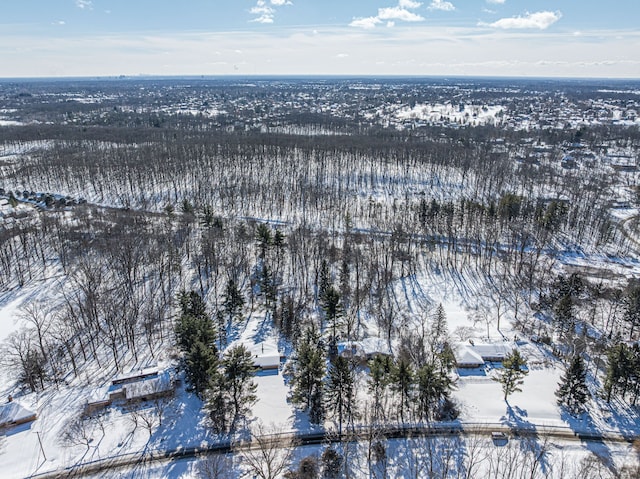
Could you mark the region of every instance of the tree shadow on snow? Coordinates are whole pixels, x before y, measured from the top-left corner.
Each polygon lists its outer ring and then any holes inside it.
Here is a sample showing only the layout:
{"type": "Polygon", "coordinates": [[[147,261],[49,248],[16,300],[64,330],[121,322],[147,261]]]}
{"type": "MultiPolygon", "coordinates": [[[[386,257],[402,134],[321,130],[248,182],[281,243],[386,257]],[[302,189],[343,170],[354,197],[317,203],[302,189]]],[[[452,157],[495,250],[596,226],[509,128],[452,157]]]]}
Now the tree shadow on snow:
{"type": "Polygon", "coordinates": [[[501,417],[501,422],[510,428],[513,436],[520,439],[519,444],[520,448],[524,454],[531,454],[535,462],[538,464],[541,471],[545,476],[551,471],[551,465],[548,461],[548,436],[541,435],[544,431],[539,430],[537,425],[528,420],[528,415],[527,411],[517,406],[513,407],[507,401],[507,410],[506,415],[501,417]]]}

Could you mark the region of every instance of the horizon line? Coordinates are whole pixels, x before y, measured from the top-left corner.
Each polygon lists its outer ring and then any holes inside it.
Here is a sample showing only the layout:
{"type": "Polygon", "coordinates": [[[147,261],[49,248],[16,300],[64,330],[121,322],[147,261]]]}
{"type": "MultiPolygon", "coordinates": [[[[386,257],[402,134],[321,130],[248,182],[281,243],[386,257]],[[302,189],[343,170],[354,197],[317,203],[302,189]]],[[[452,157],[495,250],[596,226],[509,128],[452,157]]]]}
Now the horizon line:
{"type": "Polygon", "coordinates": [[[516,75],[512,76],[504,75],[448,75],[444,74],[422,75],[364,74],[177,74],[173,75],[153,74],[135,74],[131,75],[119,74],[111,75],[51,76],[0,76],[0,82],[17,81],[106,81],[157,80],[169,79],[174,80],[202,80],[213,79],[217,80],[232,79],[238,80],[249,79],[255,80],[310,79],[333,79],[370,80],[374,79],[397,80],[406,79],[410,80],[429,79],[434,80],[465,79],[494,80],[511,80],[524,81],[529,80],[548,81],[623,81],[640,82],[640,77],[572,76],[530,76],[516,75]]]}

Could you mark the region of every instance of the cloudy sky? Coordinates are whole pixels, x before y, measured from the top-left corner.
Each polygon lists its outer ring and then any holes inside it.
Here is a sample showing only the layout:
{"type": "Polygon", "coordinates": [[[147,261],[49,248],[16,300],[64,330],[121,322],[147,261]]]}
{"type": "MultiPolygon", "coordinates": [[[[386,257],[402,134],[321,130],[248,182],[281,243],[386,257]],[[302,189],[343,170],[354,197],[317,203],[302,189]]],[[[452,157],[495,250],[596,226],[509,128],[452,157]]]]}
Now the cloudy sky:
{"type": "Polygon", "coordinates": [[[640,1],[632,0],[212,0],[3,0],[0,9],[0,77],[64,76],[161,75],[449,75],[640,78],[640,1]]]}

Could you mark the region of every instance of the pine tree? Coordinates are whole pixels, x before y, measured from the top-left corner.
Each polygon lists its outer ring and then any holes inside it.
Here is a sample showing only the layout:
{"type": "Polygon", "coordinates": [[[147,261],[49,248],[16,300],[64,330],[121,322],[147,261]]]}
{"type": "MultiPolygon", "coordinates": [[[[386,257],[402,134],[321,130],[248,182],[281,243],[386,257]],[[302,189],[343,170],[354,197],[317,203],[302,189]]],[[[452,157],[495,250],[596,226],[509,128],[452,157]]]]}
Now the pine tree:
{"type": "Polygon", "coordinates": [[[260,291],[265,301],[265,307],[268,309],[275,308],[277,296],[277,285],[271,268],[266,263],[263,263],[260,275],[260,291]]]}
{"type": "Polygon", "coordinates": [[[607,370],[603,387],[607,402],[611,401],[612,395],[617,394],[624,398],[629,388],[630,383],[630,379],[634,377],[633,365],[634,363],[631,349],[623,343],[619,343],[610,349],[607,354],[607,370]]]}
{"type": "Polygon", "coordinates": [[[561,334],[573,332],[575,317],[573,307],[573,300],[570,294],[565,294],[554,304],[554,315],[556,322],[561,334]]]}
{"type": "Polygon", "coordinates": [[[251,355],[244,346],[240,345],[227,351],[218,367],[211,371],[209,386],[206,392],[206,407],[209,412],[213,430],[217,433],[222,433],[235,430],[239,421],[250,413],[251,407],[257,399],[256,394],[257,386],[253,380],[255,369],[251,355]]]}
{"type": "Polygon", "coordinates": [[[327,262],[324,258],[321,263],[319,275],[318,288],[318,299],[322,305],[325,298],[325,295],[331,285],[331,280],[329,271],[329,267],[327,262]]]}
{"type": "Polygon", "coordinates": [[[399,414],[400,420],[403,424],[405,421],[405,413],[409,408],[414,386],[414,373],[413,369],[408,361],[402,358],[397,361],[392,370],[390,388],[399,395],[399,414]]]}
{"type": "Polygon", "coordinates": [[[212,345],[215,339],[215,331],[212,323],[208,317],[196,316],[189,314],[183,314],[178,319],[175,328],[176,340],[179,347],[183,352],[187,353],[197,341],[207,345],[212,345]]]}
{"type": "Polygon", "coordinates": [[[439,304],[435,314],[434,320],[431,329],[431,338],[434,345],[440,345],[447,341],[448,333],[446,315],[442,304],[439,304]]]}
{"type": "Polygon", "coordinates": [[[331,285],[328,290],[325,292],[322,304],[323,310],[325,314],[325,319],[329,326],[331,337],[331,342],[335,343],[342,327],[341,319],[342,319],[344,313],[340,299],[340,293],[331,285]]]}
{"type": "Polygon", "coordinates": [[[234,279],[230,278],[227,283],[225,290],[223,301],[224,310],[227,315],[229,323],[239,316],[244,305],[245,301],[238,285],[234,279]]]}
{"type": "Polygon", "coordinates": [[[181,309],[181,314],[176,323],[175,328],[176,338],[178,345],[181,349],[185,353],[191,350],[192,345],[199,341],[206,345],[211,345],[215,337],[215,328],[207,313],[204,301],[200,295],[193,291],[188,292],[182,291],[179,297],[179,302],[181,309]]]}
{"type": "Polygon", "coordinates": [[[211,373],[217,365],[217,352],[214,346],[206,345],[200,341],[196,341],[187,353],[186,360],[186,379],[192,388],[200,398],[209,385],[211,373]]]}
{"type": "Polygon", "coordinates": [[[273,244],[273,238],[269,226],[263,223],[259,223],[257,227],[256,232],[256,238],[260,252],[259,257],[264,260],[266,253],[267,249],[273,244]]]}
{"type": "Polygon", "coordinates": [[[624,300],[624,306],[625,306],[623,318],[629,325],[629,339],[633,339],[636,328],[640,327],[640,285],[634,283],[628,286],[624,300]]]}
{"type": "Polygon", "coordinates": [[[202,297],[193,291],[188,293],[184,291],[180,294],[179,301],[182,315],[178,318],[175,328],[176,340],[179,347],[185,355],[185,372],[187,381],[192,388],[200,397],[208,386],[211,372],[216,367],[217,357],[217,350],[214,343],[216,335],[215,328],[206,311],[206,306],[202,297]]]}
{"type": "Polygon", "coordinates": [[[560,381],[559,386],[555,394],[559,405],[564,406],[573,414],[577,414],[583,411],[586,402],[589,396],[588,389],[586,383],[586,371],[584,361],[580,355],[575,355],[566,369],[560,381]]]}
{"type": "Polygon", "coordinates": [[[520,386],[524,383],[523,378],[528,374],[528,370],[526,369],[526,362],[517,349],[513,349],[511,353],[507,355],[503,361],[503,369],[498,371],[498,377],[493,379],[501,383],[505,401],[507,401],[509,395],[515,392],[521,392],[520,386]]]}
{"type": "Polygon", "coordinates": [[[229,422],[228,411],[230,410],[227,390],[222,371],[218,367],[211,372],[209,388],[205,391],[206,399],[206,408],[209,414],[212,428],[214,433],[219,434],[228,432],[229,422]]]}
{"type": "Polygon", "coordinates": [[[392,359],[388,356],[376,355],[369,363],[370,375],[368,383],[368,388],[374,402],[373,407],[373,418],[374,424],[379,418],[384,417],[383,400],[386,394],[391,378],[391,374],[393,367],[392,359]]]}
{"type": "Polygon", "coordinates": [[[356,409],[355,404],[355,378],[353,370],[348,360],[339,355],[330,367],[328,373],[325,392],[326,410],[335,418],[337,418],[339,427],[339,434],[342,435],[342,428],[344,423],[350,424],[355,416],[356,409]]]}
{"type": "Polygon", "coordinates": [[[253,379],[256,370],[253,364],[253,360],[251,354],[242,344],[227,351],[221,361],[222,373],[220,377],[221,385],[227,392],[230,421],[228,421],[232,430],[235,428],[239,420],[249,414],[251,407],[257,400],[256,393],[257,386],[253,379]]]}
{"type": "Polygon", "coordinates": [[[323,350],[319,346],[319,336],[315,328],[311,327],[307,330],[297,346],[297,357],[293,364],[292,378],[291,382],[292,390],[292,402],[301,406],[304,410],[308,410],[311,422],[316,424],[321,423],[324,417],[323,400],[323,380],[325,373],[325,359],[323,350]]]}
{"type": "Polygon", "coordinates": [[[434,363],[427,363],[418,369],[416,376],[417,388],[417,399],[419,415],[421,419],[428,420],[432,419],[434,414],[443,401],[449,397],[452,383],[448,375],[440,369],[440,367],[434,363]]]}

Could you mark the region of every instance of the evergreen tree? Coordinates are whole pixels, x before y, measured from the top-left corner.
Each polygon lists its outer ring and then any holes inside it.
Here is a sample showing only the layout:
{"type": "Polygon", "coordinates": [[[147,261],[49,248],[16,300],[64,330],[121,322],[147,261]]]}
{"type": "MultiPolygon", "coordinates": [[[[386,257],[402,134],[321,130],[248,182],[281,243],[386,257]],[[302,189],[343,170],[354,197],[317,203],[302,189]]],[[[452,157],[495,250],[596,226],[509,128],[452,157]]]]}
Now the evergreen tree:
{"type": "Polygon", "coordinates": [[[261,259],[265,259],[267,249],[273,244],[273,238],[269,226],[263,223],[259,223],[257,227],[256,232],[256,238],[258,243],[259,251],[260,251],[259,256],[261,259]]]}
{"type": "Polygon", "coordinates": [[[184,291],[180,294],[179,299],[181,314],[176,323],[175,328],[176,339],[178,346],[185,355],[185,372],[187,381],[192,389],[200,396],[209,385],[209,377],[217,362],[217,350],[214,343],[216,335],[215,329],[206,311],[206,306],[202,297],[193,291],[188,293],[184,291]]]}
{"type": "Polygon", "coordinates": [[[325,359],[323,350],[319,346],[319,335],[313,326],[306,330],[297,347],[297,356],[293,364],[292,378],[291,382],[292,390],[291,401],[309,412],[311,423],[321,423],[324,417],[323,402],[323,380],[325,373],[325,359]]]}
{"type": "Polygon", "coordinates": [[[342,260],[339,279],[339,285],[342,297],[342,301],[344,305],[348,304],[351,291],[350,278],[350,268],[348,259],[345,255],[342,260]]]}
{"type": "Polygon", "coordinates": [[[319,275],[318,286],[318,299],[321,305],[324,302],[325,296],[331,285],[331,280],[329,271],[329,267],[327,262],[324,258],[321,263],[319,275]]]}
{"type": "Polygon", "coordinates": [[[256,370],[253,364],[252,355],[242,344],[227,351],[224,356],[221,362],[222,370],[222,374],[219,379],[222,383],[221,385],[227,392],[227,400],[230,420],[228,422],[232,430],[234,430],[239,420],[249,414],[252,405],[256,402],[257,398],[255,394],[257,386],[253,379],[256,370]]]}
{"type": "Polygon", "coordinates": [[[634,360],[631,349],[623,343],[619,343],[610,349],[607,354],[607,370],[603,387],[607,402],[610,402],[613,394],[619,394],[623,399],[629,389],[630,379],[634,377],[634,373],[633,369],[634,360]]]}
{"type": "Polygon", "coordinates": [[[348,360],[339,355],[329,368],[325,391],[326,408],[333,418],[337,418],[339,427],[339,434],[342,435],[342,428],[344,423],[351,424],[354,418],[356,410],[355,399],[355,378],[353,370],[348,360]]]}
{"type": "Polygon", "coordinates": [[[557,326],[561,334],[573,332],[574,327],[575,317],[573,309],[574,305],[572,297],[570,294],[562,295],[555,304],[553,310],[557,326]]]}
{"type": "Polygon", "coordinates": [[[179,347],[185,353],[191,350],[192,346],[197,342],[210,346],[212,345],[215,339],[215,331],[212,323],[207,316],[193,316],[190,314],[182,314],[177,320],[175,328],[176,340],[179,347]]]}
{"type": "Polygon", "coordinates": [[[212,428],[214,433],[218,434],[227,433],[229,426],[229,400],[224,375],[220,368],[216,368],[211,372],[209,388],[205,391],[206,399],[206,408],[209,414],[212,428]]]}
{"type": "Polygon", "coordinates": [[[336,343],[339,332],[342,326],[341,321],[344,313],[343,311],[339,293],[333,286],[329,286],[328,290],[325,292],[322,307],[325,314],[325,319],[328,325],[331,336],[331,342],[336,343]]]}
{"type": "Polygon", "coordinates": [[[281,249],[284,248],[285,244],[285,236],[280,229],[276,229],[273,240],[273,244],[277,249],[281,249]]]}
{"type": "Polygon", "coordinates": [[[275,278],[271,269],[265,262],[262,266],[260,277],[260,290],[261,294],[264,298],[265,302],[266,309],[275,308],[276,304],[277,292],[277,287],[275,278]]]}
{"type": "Polygon", "coordinates": [[[392,370],[391,375],[391,381],[390,385],[391,389],[399,395],[399,415],[401,424],[405,422],[405,413],[410,406],[414,385],[414,371],[409,362],[406,359],[402,358],[397,361],[392,370]]]}
{"type": "Polygon", "coordinates": [[[629,324],[629,339],[633,339],[636,328],[640,327],[640,285],[635,283],[629,285],[626,291],[624,302],[624,308],[623,320],[629,324]]]}
{"type": "Polygon", "coordinates": [[[227,342],[227,333],[226,328],[225,313],[220,309],[216,312],[217,332],[217,337],[219,348],[222,350],[226,346],[227,342]]]}
{"type": "Polygon", "coordinates": [[[437,346],[442,344],[447,341],[448,337],[448,333],[446,315],[442,304],[439,304],[436,311],[433,323],[432,322],[431,333],[432,343],[437,346]]]}
{"type": "Polygon", "coordinates": [[[229,322],[232,322],[235,318],[239,316],[245,303],[244,298],[236,281],[232,278],[230,278],[227,283],[223,299],[223,306],[229,322]]]}
{"type": "Polygon", "coordinates": [[[209,386],[211,372],[217,367],[217,352],[214,346],[206,345],[200,341],[196,341],[187,353],[186,358],[186,377],[187,381],[198,396],[202,396],[204,392],[209,386]]]}
{"type": "Polygon", "coordinates": [[[222,220],[219,216],[216,216],[213,207],[206,204],[203,208],[200,220],[200,224],[205,228],[209,229],[214,228],[222,229],[223,225],[222,220]]]}
{"type": "Polygon", "coordinates": [[[189,315],[200,318],[201,317],[207,317],[206,305],[201,295],[194,291],[187,292],[183,290],[180,294],[179,299],[182,315],[189,315]]]}
{"type": "Polygon", "coordinates": [[[513,349],[511,353],[507,355],[503,361],[503,368],[498,371],[498,377],[493,379],[501,383],[505,401],[507,401],[509,395],[515,392],[519,392],[522,390],[518,387],[524,383],[523,378],[528,374],[528,370],[526,369],[526,362],[517,349],[513,349]]]}
{"type": "Polygon", "coordinates": [[[586,402],[589,396],[588,389],[586,383],[586,371],[584,361],[580,355],[575,355],[566,369],[560,381],[559,386],[555,394],[559,405],[564,406],[573,414],[577,414],[583,411],[586,402]]]}
{"type": "Polygon", "coordinates": [[[372,414],[374,423],[379,419],[384,417],[383,399],[386,395],[391,378],[391,374],[393,367],[392,359],[388,356],[377,355],[369,362],[370,376],[368,382],[368,388],[374,402],[372,414]]]}
{"type": "Polygon", "coordinates": [[[429,420],[433,419],[435,413],[439,408],[443,401],[449,397],[452,383],[448,375],[440,369],[440,367],[434,363],[427,363],[418,369],[416,376],[417,388],[417,401],[420,418],[424,420],[429,420]]]}
{"type": "Polygon", "coordinates": [[[640,346],[638,343],[634,343],[630,350],[630,358],[629,387],[631,395],[631,404],[635,406],[640,395],[640,346]]]}

